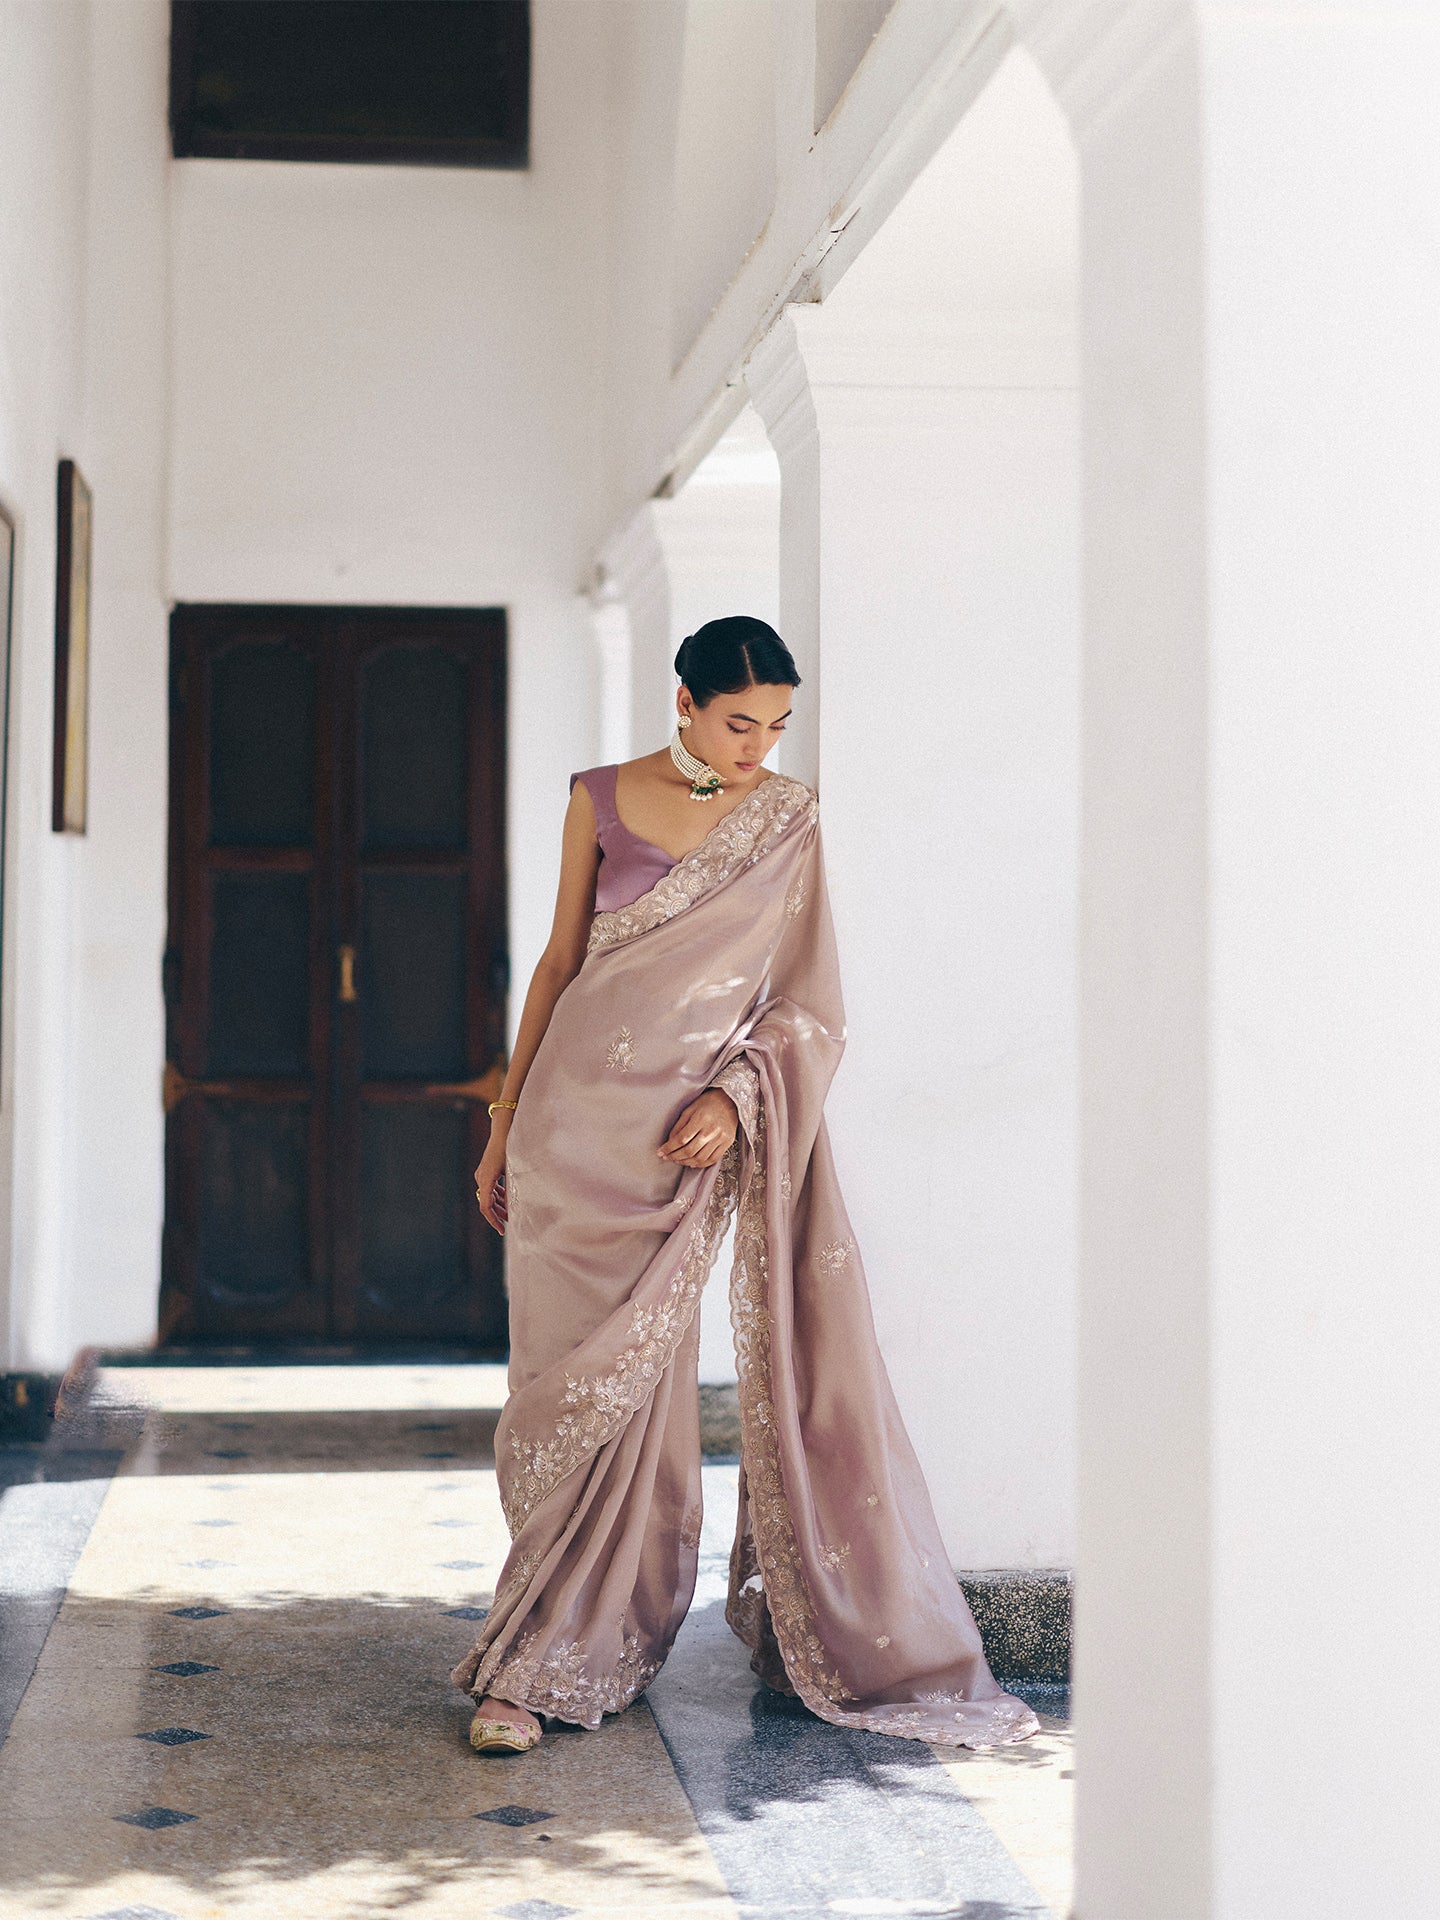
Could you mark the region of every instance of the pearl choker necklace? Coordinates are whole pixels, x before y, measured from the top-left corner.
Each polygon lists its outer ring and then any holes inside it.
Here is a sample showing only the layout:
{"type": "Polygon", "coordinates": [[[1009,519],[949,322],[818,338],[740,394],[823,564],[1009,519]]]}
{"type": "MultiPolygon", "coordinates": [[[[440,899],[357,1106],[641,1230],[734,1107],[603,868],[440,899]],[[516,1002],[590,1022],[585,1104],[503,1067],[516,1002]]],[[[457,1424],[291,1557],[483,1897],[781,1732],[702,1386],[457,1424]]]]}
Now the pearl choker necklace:
{"type": "Polygon", "coordinates": [[[671,759],[676,768],[690,783],[690,799],[699,802],[709,801],[725,788],[722,777],[709,765],[687,751],[684,745],[677,725],[669,747],[671,759]]]}

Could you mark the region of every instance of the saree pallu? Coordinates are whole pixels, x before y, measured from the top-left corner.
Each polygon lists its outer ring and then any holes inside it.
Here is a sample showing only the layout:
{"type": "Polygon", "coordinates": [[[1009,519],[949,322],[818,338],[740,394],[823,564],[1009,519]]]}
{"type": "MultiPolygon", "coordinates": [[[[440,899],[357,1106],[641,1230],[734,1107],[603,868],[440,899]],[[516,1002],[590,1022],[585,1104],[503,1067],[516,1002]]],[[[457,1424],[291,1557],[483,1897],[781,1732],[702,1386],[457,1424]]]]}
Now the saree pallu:
{"type": "Polygon", "coordinates": [[[843,1046],[843,1011],[813,792],[773,774],[632,906],[595,916],[584,966],[561,996],[525,1083],[506,1149],[511,1348],[510,1396],[496,1430],[499,1488],[513,1543],[477,1645],[451,1675],[458,1686],[590,1728],[628,1705],[660,1670],[693,1595],[702,1515],[696,1368],[699,1296],[733,1212],[736,1232],[731,1287],[742,1438],[740,1504],[726,1615],[761,1677],[830,1722],[951,1745],[1011,1744],[1039,1730],[1030,1708],[997,1687],[937,1525],[877,1347],[861,1259],[838,1189],[822,1111],[843,1046]],[[656,1151],[682,1107],[712,1084],[732,1094],[741,1118],[736,1140],[715,1168],[679,1170],[656,1151]]]}

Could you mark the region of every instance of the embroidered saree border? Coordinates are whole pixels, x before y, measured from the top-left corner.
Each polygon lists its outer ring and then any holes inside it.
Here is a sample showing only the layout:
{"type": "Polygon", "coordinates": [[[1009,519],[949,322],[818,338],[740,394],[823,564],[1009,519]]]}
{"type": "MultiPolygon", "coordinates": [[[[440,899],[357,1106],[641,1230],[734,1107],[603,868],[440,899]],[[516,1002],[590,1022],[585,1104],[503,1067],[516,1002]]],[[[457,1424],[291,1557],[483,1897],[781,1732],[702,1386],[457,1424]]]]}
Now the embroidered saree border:
{"type": "MultiPolygon", "coordinates": [[[[860,1706],[838,1671],[818,1631],[817,1614],[791,1519],[773,1405],[767,1197],[769,1183],[767,1119],[757,1071],[747,1060],[735,1062],[749,1073],[755,1092],[741,1109],[752,1146],[750,1165],[739,1192],[731,1289],[731,1314],[736,1348],[744,1492],[750,1524],[748,1538],[743,1511],[732,1558],[726,1620],[755,1657],[751,1665],[766,1683],[784,1690],[786,1680],[807,1708],[832,1724],[956,1745],[1009,1744],[1029,1737],[1039,1725],[1028,1706],[1003,1694],[992,1701],[937,1691],[918,1696],[921,1704],[860,1706]]],[[[849,1553],[849,1545],[829,1551],[839,1564],[849,1553]]]]}
{"type": "Polygon", "coordinates": [[[739,1137],[722,1158],[701,1218],[691,1230],[679,1267],[657,1303],[632,1307],[628,1343],[621,1351],[612,1370],[602,1375],[566,1375],[565,1408],[552,1435],[542,1441],[526,1441],[513,1431],[509,1439],[515,1474],[500,1486],[502,1506],[512,1537],[555,1487],[585,1464],[616,1435],[651,1394],[692,1321],[734,1205],[738,1185],[739,1137]]]}
{"type": "Polygon", "coordinates": [[[819,804],[811,788],[784,775],[774,773],[715,825],[706,838],[635,902],[626,907],[594,916],[587,946],[587,956],[630,939],[677,916],[743,866],[754,863],[773,847],[797,817],[817,814],[819,804]]]}

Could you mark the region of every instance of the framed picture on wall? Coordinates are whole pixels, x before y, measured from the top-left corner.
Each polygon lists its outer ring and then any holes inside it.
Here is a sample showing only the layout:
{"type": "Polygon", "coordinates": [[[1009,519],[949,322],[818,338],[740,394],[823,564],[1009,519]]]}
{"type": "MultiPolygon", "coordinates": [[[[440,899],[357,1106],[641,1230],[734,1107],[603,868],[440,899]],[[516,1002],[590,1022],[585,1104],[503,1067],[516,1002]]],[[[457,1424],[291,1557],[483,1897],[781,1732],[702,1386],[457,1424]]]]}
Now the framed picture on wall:
{"type": "Polygon", "coordinates": [[[74,462],[65,458],[59,463],[52,827],[57,832],[84,833],[86,828],[90,601],[91,493],[74,462]]]}

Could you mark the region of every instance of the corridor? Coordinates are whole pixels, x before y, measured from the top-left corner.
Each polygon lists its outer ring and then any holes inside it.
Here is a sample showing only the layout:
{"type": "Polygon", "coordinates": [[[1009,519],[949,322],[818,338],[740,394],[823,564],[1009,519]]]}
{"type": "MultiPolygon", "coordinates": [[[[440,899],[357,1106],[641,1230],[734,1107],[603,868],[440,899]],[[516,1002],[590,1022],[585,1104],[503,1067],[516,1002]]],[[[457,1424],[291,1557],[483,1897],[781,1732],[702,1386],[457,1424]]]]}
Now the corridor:
{"type": "Polygon", "coordinates": [[[955,1920],[1026,1920],[1069,1911],[1070,1771],[1068,1724],[1039,1698],[1044,1737],[998,1754],[950,1753],[831,1728],[756,1684],[722,1617],[736,1468],[709,1462],[699,1591],[671,1660],[646,1697],[593,1735],[555,1725],[533,1756],[480,1760],[466,1747],[467,1703],[445,1680],[492,1592],[506,1540],[491,1464],[504,1370],[482,1366],[110,1368],[43,1445],[0,1448],[0,1810],[5,1836],[0,1915],[80,1920],[336,1920],[393,1914],[541,1920],[590,1915],[951,1917],[955,1920]]]}

